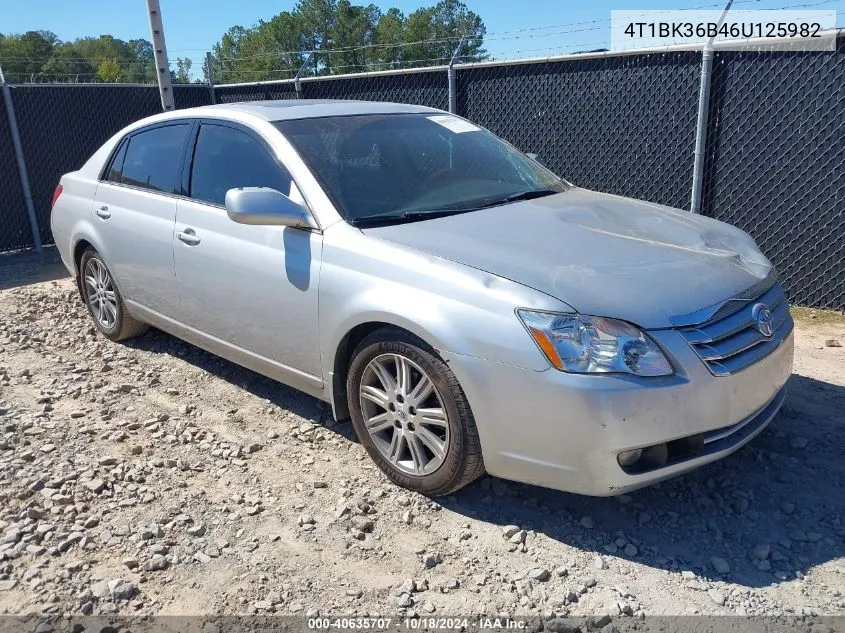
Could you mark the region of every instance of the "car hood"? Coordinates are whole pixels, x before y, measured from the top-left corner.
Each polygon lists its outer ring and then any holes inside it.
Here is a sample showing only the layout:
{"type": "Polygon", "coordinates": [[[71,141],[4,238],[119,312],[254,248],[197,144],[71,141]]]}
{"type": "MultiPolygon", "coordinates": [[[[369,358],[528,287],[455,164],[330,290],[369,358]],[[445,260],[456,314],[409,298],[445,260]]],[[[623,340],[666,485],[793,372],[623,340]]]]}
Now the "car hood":
{"type": "Polygon", "coordinates": [[[687,314],[732,297],[768,276],[772,264],[763,256],[750,236],[734,227],[709,218],[650,203],[575,188],[558,194],[457,215],[410,223],[363,229],[367,235],[435,255],[518,282],[561,300],[582,313],[621,318],[645,328],[671,327],[671,317],[687,314]]]}

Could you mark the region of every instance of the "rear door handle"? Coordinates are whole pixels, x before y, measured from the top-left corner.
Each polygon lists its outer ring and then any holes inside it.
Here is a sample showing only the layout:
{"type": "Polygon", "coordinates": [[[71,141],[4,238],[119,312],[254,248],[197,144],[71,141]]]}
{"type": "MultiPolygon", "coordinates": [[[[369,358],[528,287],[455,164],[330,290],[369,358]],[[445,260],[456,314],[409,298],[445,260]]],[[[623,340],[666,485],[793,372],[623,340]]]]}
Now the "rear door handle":
{"type": "Polygon", "coordinates": [[[201,240],[196,235],[193,229],[187,228],[182,232],[178,232],[177,235],[178,239],[184,243],[191,246],[199,244],[201,240]]]}
{"type": "Polygon", "coordinates": [[[111,217],[111,213],[109,210],[107,205],[102,205],[96,209],[96,213],[99,217],[103,219],[107,219],[111,217]]]}

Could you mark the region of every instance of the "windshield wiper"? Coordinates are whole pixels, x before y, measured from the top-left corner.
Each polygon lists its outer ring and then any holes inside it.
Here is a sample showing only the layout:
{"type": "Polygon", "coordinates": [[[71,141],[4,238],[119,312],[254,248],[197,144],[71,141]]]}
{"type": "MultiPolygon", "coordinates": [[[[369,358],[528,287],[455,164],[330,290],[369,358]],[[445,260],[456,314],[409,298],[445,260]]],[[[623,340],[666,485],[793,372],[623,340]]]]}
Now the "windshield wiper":
{"type": "Polygon", "coordinates": [[[480,209],[503,205],[514,202],[534,199],[556,194],[562,192],[554,189],[540,189],[538,190],[531,190],[514,194],[485,203],[484,203],[473,208],[476,209],[480,209]]]}
{"type": "Polygon", "coordinates": [[[355,218],[350,221],[353,226],[360,227],[364,226],[369,227],[410,222],[454,215],[474,210],[475,209],[438,209],[440,210],[418,211],[409,211],[399,214],[386,214],[363,216],[355,218]]]}
{"type": "Polygon", "coordinates": [[[354,218],[349,222],[355,227],[370,227],[404,223],[455,215],[524,200],[530,200],[562,192],[554,189],[540,189],[527,191],[514,194],[477,205],[450,209],[441,209],[421,211],[407,211],[403,213],[370,215],[354,218]]]}

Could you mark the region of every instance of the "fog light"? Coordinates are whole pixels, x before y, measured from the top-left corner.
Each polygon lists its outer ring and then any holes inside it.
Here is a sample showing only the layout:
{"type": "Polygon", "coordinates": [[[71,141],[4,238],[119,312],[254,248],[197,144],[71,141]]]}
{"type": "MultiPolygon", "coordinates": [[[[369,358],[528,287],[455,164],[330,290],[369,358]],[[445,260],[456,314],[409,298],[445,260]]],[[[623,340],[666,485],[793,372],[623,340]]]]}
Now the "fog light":
{"type": "Polygon", "coordinates": [[[630,466],[634,464],[641,458],[642,454],[642,449],[634,449],[619,453],[617,458],[619,465],[625,467],[630,466]]]}
{"type": "Polygon", "coordinates": [[[645,449],[642,456],[642,462],[650,468],[648,469],[655,469],[663,466],[667,463],[668,457],[668,445],[665,443],[657,445],[651,446],[645,449]]]}

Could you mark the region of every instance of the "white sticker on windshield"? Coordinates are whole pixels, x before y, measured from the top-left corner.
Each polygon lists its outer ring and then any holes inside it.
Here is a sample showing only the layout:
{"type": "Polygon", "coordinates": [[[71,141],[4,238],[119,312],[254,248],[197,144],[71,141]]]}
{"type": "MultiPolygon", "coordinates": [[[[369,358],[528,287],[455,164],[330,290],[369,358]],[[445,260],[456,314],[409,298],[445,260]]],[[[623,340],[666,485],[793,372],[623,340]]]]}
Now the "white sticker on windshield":
{"type": "Polygon", "coordinates": [[[430,120],[456,133],[480,131],[480,128],[465,120],[449,115],[435,115],[428,117],[430,120]]]}

